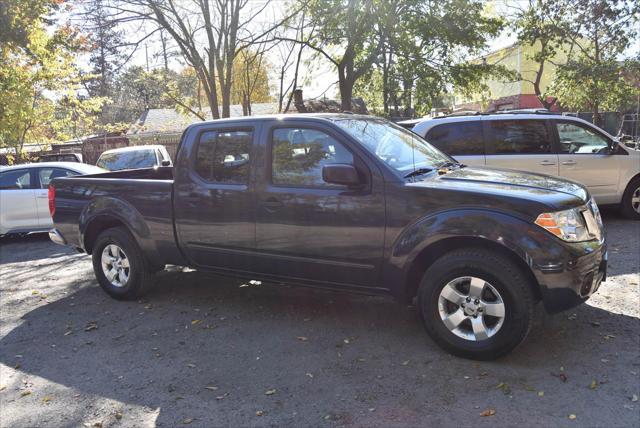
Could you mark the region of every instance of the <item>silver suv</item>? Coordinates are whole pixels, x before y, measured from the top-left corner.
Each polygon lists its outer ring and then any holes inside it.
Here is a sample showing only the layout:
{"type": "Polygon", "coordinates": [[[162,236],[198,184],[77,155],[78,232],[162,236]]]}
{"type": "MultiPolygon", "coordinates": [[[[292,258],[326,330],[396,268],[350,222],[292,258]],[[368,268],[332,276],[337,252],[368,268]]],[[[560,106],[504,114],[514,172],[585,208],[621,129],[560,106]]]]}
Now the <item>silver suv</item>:
{"type": "Polygon", "coordinates": [[[567,178],[585,184],[599,205],[619,204],[624,215],[640,221],[640,151],[626,147],[605,131],[579,118],[539,112],[513,112],[507,113],[444,116],[420,121],[411,129],[441,150],[465,164],[521,170],[567,178]]]}

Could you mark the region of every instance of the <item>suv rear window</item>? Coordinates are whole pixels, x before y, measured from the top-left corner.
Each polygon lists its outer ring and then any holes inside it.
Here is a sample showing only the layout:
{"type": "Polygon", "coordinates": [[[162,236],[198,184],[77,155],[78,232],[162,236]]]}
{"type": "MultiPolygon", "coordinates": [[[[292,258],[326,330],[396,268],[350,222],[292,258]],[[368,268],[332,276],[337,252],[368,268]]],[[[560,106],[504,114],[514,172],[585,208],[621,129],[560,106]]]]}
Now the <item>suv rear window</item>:
{"type": "Polygon", "coordinates": [[[490,120],[488,122],[493,135],[494,149],[496,154],[545,154],[551,152],[551,142],[545,121],[539,120],[490,120]]]}
{"type": "Polygon", "coordinates": [[[96,165],[111,171],[129,169],[148,168],[156,166],[157,161],[154,149],[139,149],[141,150],[106,153],[101,155],[96,165]]]}
{"type": "Polygon", "coordinates": [[[430,130],[426,135],[425,139],[430,143],[442,151],[452,156],[461,155],[484,155],[484,142],[481,122],[477,121],[471,122],[462,122],[437,125],[430,130]]]}

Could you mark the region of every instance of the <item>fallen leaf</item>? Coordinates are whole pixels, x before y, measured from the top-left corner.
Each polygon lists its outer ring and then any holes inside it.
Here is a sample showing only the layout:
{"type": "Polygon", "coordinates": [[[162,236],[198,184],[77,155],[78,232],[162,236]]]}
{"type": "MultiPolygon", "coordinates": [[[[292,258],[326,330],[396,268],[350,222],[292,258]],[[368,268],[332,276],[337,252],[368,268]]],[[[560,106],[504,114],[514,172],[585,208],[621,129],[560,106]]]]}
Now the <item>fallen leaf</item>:
{"type": "Polygon", "coordinates": [[[486,409],[480,413],[480,416],[483,417],[494,416],[496,413],[497,412],[493,409],[486,409]]]}
{"type": "Polygon", "coordinates": [[[590,385],[589,387],[591,390],[595,390],[597,388],[598,382],[596,380],[592,380],[590,385]]]}
{"type": "Polygon", "coordinates": [[[218,389],[218,387],[214,386],[205,386],[205,389],[210,390],[212,390],[213,391],[218,389]]]}
{"type": "Polygon", "coordinates": [[[49,396],[45,396],[42,401],[45,403],[48,403],[52,401],[53,399],[53,398],[49,396]]]}
{"type": "Polygon", "coordinates": [[[539,391],[538,394],[539,397],[543,397],[544,395],[544,391],[539,391]]]}
{"type": "Polygon", "coordinates": [[[300,341],[307,341],[308,339],[307,337],[303,336],[299,336],[296,338],[300,341]]]}
{"type": "Polygon", "coordinates": [[[66,336],[70,335],[74,332],[71,330],[70,330],[66,332],[65,331],[64,336],[66,336]]]}
{"type": "Polygon", "coordinates": [[[101,422],[95,422],[92,426],[92,427],[97,428],[101,428],[103,427],[103,423],[101,422]]]}
{"type": "Polygon", "coordinates": [[[190,364],[187,364],[187,367],[191,368],[195,368],[196,366],[196,365],[192,363],[188,363],[190,364]]]}
{"type": "Polygon", "coordinates": [[[191,321],[191,325],[196,325],[201,323],[202,321],[203,320],[196,319],[191,321]]]}
{"type": "Polygon", "coordinates": [[[276,390],[277,389],[270,389],[265,392],[265,395],[271,395],[275,394],[276,390]]]}
{"type": "Polygon", "coordinates": [[[510,388],[507,383],[501,382],[496,387],[496,389],[501,389],[504,394],[507,395],[511,394],[511,392],[510,388]]]}
{"type": "Polygon", "coordinates": [[[313,378],[314,377],[312,373],[306,373],[306,377],[307,376],[311,378],[313,378]]]}
{"type": "Polygon", "coordinates": [[[98,328],[97,322],[95,321],[91,321],[89,322],[88,322],[84,330],[86,331],[90,331],[95,330],[98,328]]]}
{"type": "Polygon", "coordinates": [[[594,327],[599,327],[600,325],[600,323],[596,321],[592,321],[591,324],[594,327]]]}
{"type": "Polygon", "coordinates": [[[571,420],[573,420],[577,419],[577,416],[575,414],[571,414],[567,417],[571,420]]]}
{"type": "Polygon", "coordinates": [[[259,410],[255,412],[256,416],[263,416],[264,414],[265,413],[261,410],[259,410]]]}
{"type": "Polygon", "coordinates": [[[217,400],[221,400],[225,398],[225,397],[229,395],[229,393],[225,393],[225,394],[216,397],[217,400]]]}
{"type": "Polygon", "coordinates": [[[31,395],[31,391],[27,390],[23,391],[22,391],[20,395],[21,397],[25,397],[26,396],[31,395]]]}
{"type": "Polygon", "coordinates": [[[342,341],[346,344],[349,344],[350,342],[350,340],[349,339],[345,339],[342,341]]]}
{"type": "Polygon", "coordinates": [[[557,377],[563,382],[567,382],[568,378],[566,374],[565,373],[561,373],[555,374],[557,373],[551,373],[552,376],[557,377]]]}
{"type": "Polygon", "coordinates": [[[633,402],[637,402],[639,400],[638,395],[634,394],[633,394],[631,398],[632,403],[633,402]]]}
{"type": "Polygon", "coordinates": [[[115,415],[114,415],[117,420],[121,420],[123,416],[123,413],[121,412],[116,412],[115,415]]]}
{"type": "Polygon", "coordinates": [[[190,424],[192,423],[194,419],[192,418],[185,418],[187,419],[183,419],[182,422],[184,424],[190,424]]]}
{"type": "Polygon", "coordinates": [[[409,365],[410,361],[411,360],[407,360],[405,361],[404,362],[403,360],[402,365],[405,366],[409,365]]]}
{"type": "Polygon", "coordinates": [[[607,359],[601,359],[601,362],[603,363],[607,363],[610,361],[607,359]]]}
{"type": "Polygon", "coordinates": [[[5,385],[1,385],[0,388],[0,392],[6,389],[6,386],[5,385]]]}

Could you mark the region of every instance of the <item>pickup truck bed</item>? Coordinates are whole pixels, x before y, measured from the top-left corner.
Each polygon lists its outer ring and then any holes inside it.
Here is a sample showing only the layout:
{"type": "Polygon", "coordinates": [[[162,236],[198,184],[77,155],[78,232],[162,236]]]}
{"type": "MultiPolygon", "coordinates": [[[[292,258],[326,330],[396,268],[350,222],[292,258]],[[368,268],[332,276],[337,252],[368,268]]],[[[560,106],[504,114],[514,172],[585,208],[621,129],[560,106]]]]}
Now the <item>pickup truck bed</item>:
{"type": "Polygon", "coordinates": [[[124,224],[128,224],[142,250],[149,253],[151,259],[158,265],[185,263],[177,245],[174,232],[172,195],[173,183],[173,167],[158,167],[145,169],[117,171],[99,174],[71,177],[65,179],[58,186],[55,193],[56,217],[56,226],[67,243],[83,250],[91,248],[98,233],[117,219],[124,224]],[[95,211],[100,211],[100,217],[96,219],[93,215],[95,211]]]}

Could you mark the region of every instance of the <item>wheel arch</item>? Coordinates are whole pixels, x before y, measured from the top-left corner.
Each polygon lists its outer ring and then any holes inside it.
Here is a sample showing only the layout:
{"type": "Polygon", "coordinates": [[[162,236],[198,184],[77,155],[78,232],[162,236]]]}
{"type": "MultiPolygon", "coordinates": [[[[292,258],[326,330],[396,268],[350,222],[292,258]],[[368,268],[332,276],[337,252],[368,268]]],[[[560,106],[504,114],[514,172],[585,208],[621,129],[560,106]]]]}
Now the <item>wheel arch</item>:
{"type": "Polygon", "coordinates": [[[112,215],[106,214],[102,214],[94,217],[88,222],[85,228],[83,236],[83,245],[87,254],[91,254],[98,236],[105,230],[115,227],[123,227],[133,236],[134,236],[130,229],[127,226],[124,221],[112,215]]]}
{"type": "Polygon", "coordinates": [[[479,248],[488,249],[507,258],[519,267],[528,280],[528,283],[536,300],[541,300],[542,296],[540,286],[531,268],[523,258],[514,251],[506,246],[485,238],[463,236],[465,237],[451,237],[442,239],[433,243],[422,249],[412,261],[405,278],[404,289],[404,295],[405,301],[410,302],[417,294],[418,288],[425,271],[437,260],[445,254],[458,249],[469,248],[479,248]]]}

